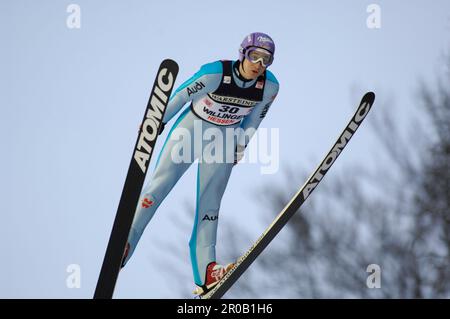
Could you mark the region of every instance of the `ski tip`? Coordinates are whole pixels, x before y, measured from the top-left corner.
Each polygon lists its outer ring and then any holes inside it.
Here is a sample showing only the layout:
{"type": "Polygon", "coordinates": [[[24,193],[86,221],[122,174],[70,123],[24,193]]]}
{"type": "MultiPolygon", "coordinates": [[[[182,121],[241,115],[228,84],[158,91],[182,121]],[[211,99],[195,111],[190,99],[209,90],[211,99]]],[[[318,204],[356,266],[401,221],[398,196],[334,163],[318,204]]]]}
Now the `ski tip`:
{"type": "Polygon", "coordinates": [[[363,95],[362,102],[367,102],[371,104],[373,104],[373,103],[375,99],[375,93],[371,91],[367,92],[364,96],[363,95]]]}
{"type": "Polygon", "coordinates": [[[178,63],[173,60],[169,58],[166,59],[164,59],[161,63],[161,68],[166,67],[171,69],[173,73],[178,73],[179,69],[178,63]]]}

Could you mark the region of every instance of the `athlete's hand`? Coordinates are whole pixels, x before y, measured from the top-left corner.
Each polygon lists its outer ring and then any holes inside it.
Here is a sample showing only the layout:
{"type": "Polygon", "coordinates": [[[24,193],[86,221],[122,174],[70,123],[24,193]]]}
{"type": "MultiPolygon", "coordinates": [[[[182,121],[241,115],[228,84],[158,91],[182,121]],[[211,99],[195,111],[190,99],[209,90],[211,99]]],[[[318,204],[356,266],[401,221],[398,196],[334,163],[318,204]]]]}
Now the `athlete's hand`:
{"type": "Polygon", "coordinates": [[[165,127],[165,123],[163,122],[161,122],[158,135],[162,135],[161,134],[163,131],[165,127]]]}
{"type": "Polygon", "coordinates": [[[244,156],[246,146],[238,145],[237,146],[235,152],[234,165],[236,165],[244,156]]]}
{"type": "MultiPolygon", "coordinates": [[[[165,127],[165,123],[161,122],[159,130],[158,135],[162,135],[161,134],[165,127]]],[[[140,124],[139,127],[139,132],[143,131],[142,130],[142,124],[140,124]]]]}

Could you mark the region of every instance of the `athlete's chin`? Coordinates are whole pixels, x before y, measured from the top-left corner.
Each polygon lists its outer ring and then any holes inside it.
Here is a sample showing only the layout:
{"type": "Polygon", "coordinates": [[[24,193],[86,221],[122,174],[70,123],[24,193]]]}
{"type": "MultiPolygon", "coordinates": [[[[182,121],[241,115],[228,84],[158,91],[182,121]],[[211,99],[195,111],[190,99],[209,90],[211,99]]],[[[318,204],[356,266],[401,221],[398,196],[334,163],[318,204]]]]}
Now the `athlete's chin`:
{"type": "Polygon", "coordinates": [[[253,70],[252,69],[251,74],[253,77],[254,78],[256,78],[262,74],[263,73],[258,70],[253,70]]]}

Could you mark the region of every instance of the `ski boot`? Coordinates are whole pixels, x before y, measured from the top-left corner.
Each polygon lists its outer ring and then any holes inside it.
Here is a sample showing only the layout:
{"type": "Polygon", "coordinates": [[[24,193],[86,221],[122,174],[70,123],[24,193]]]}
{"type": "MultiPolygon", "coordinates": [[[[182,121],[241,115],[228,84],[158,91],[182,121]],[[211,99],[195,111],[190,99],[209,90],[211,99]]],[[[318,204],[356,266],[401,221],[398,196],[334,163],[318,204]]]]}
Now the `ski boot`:
{"type": "Polygon", "coordinates": [[[201,286],[197,286],[193,293],[199,297],[205,294],[217,285],[224,276],[234,267],[235,263],[230,263],[225,266],[219,265],[215,262],[212,262],[208,264],[206,271],[206,279],[205,284],[201,286]]]}
{"type": "Polygon", "coordinates": [[[130,244],[127,242],[122,259],[121,267],[122,269],[125,265],[125,262],[129,252],[130,248],[130,244]]]}

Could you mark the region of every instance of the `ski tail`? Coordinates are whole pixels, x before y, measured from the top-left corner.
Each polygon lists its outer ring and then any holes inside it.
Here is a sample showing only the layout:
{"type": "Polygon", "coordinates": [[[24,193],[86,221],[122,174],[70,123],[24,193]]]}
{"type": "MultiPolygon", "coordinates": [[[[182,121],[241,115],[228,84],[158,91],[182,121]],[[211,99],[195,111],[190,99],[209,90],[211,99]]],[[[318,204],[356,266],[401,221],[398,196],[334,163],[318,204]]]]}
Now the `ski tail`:
{"type": "Polygon", "coordinates": [[[335,143],[322,161],[300,189],[278,215],[272,223],[245,254],[239,258],[236,264],[214,288],[201,297],[203,299],[218,299],[222,297],[240,277],[259,255],[269,244],[311,194],[329,170],[357,130],[365,118],[372,107],[375,99],[375,94],[372,92],[368,92],[363,97],[355,113],[335,143]]]}

